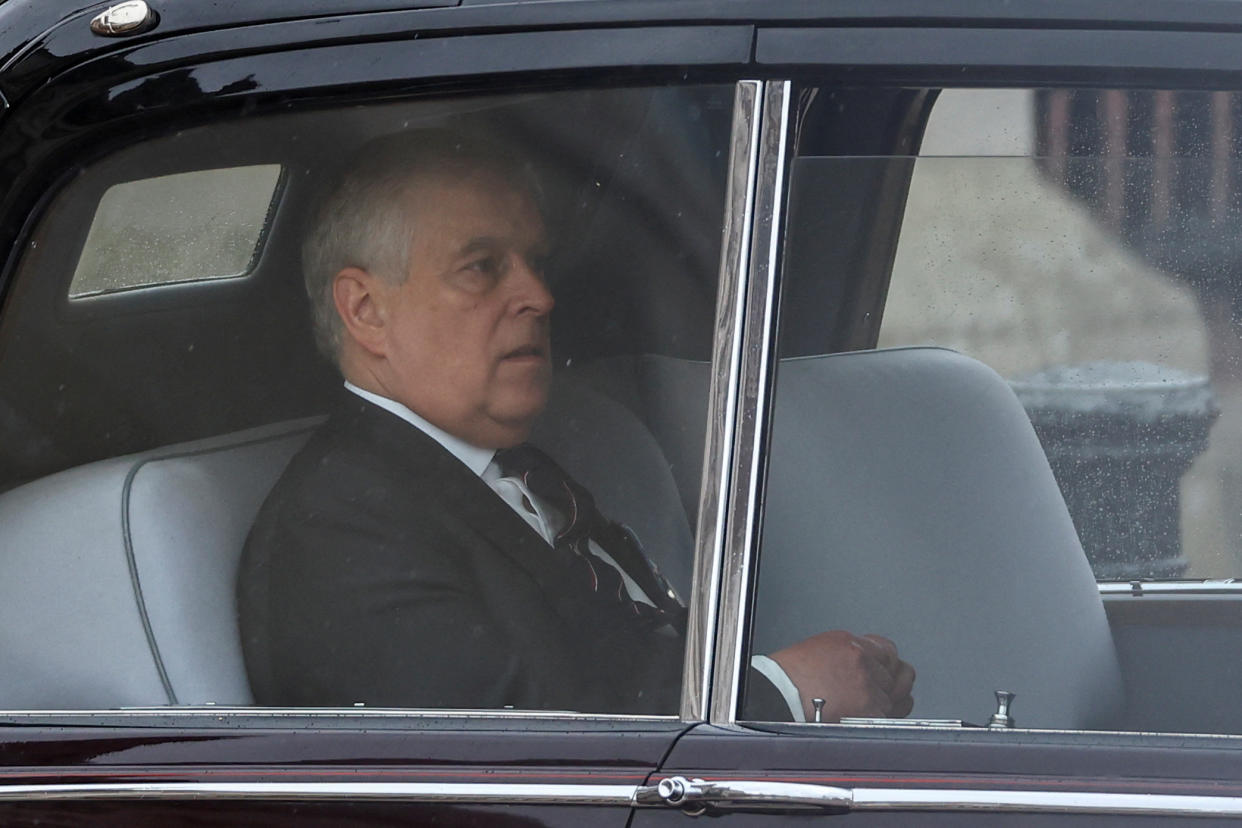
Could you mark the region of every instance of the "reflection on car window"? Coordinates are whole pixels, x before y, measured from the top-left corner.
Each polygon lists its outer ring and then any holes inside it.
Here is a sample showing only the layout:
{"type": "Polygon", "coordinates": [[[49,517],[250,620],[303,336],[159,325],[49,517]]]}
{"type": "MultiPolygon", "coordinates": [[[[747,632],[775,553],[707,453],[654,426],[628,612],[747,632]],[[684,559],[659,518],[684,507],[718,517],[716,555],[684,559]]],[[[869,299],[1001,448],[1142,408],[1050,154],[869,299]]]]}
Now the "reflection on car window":
{"type": "Polygon", "coordinates": [[[954,724],[986,724],[997,708],[997,691],[1015,692],[1019,727],[1242,732],[1242,719],[1205,712],[1227,706],[1225,697],[1198,690],[1222,678],[1211,657],[1195,655],[1242,644],[1230,585],[1191,580],[1234,578],[1242,561],[1236,466],[1236,243],[1239,221],[1233,94],[1073,90],[822,90],[804,114],[803,145],[792,163],[784,292],[751,649],[825,629],[884,636],[918,672],[912,716],[954,724]],[[849,129],[850,119],[876,105],[913,126],[889,134],[849,129]]]}
{"type": "Polygon", "coordinates": [[[677,713],[706,403],[734,89],[725,85],[415,101],[228,121],[157,137],[95,163],[58,195],[40,221],[0,321],[0,522],[3,552],[0,706],[73,709],[174,704],[509,709],[667,715],[677,713]],[[229,291],[143,291],[129,287],[242,274],[229,291]],[[107,302],[64,300],[115,291],[107,302]]]}
{"type": "Polygon", "coordinates": [[[75,298],[146,286],[240,276],[249,271],[262,233],[266,226],[281,170],[279,165],[257,165],[238,168],[192,171],[111,186],[101,199],[69,287],[69,297],[75,298]]]}
{"type": "Polygon", "coordinates": [[[1210,95],[1012,92],[946,93],[933,114],[915,170],[879,345],[942,344],[981,359],[1009,380],[1025,404],[1042,439],[1098,579],[1223,578],[1238,575],[1242,538],[1230,435],[1242,410],[1232,403],[1236,369],[1230,358],[1234,331],[1228,286],[1237,211],[1230,110],[1222,113],[1210,95]]]}

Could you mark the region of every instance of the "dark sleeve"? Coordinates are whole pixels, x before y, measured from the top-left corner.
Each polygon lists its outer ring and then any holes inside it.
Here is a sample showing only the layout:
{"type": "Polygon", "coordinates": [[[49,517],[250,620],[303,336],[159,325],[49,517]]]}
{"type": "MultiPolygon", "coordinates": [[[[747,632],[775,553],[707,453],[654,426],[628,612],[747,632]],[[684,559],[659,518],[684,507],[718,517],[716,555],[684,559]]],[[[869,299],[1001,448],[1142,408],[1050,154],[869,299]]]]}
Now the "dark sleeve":
{"type": "Polygon", "coordinates": [[[794,719],[783,695],[767,677],[753,667],[748,667],[745,678],[744,695],[741,707],[741,719],[751,721],[789,722],[794,719]]]}
{"type": "MultiPolygon", "coordinates": [[[[269,499],[248,539],[239,580],[239,613],[245,655],[258,703],[270,705],[348,706],[352,705],[448,708],[562,708],[577,694],[573,675],[548,662],[555,653],[543,652],[532,661],[530,648],[520,638],[539,631],[516,631],[497,618],[479,592],[478,574],[472,567],[473,555],[459,528],[426,512],[426,500],[360,479],[359,485],[305,486],[269,499]]],[[[504,571],[489,574],[504,579],[504,571]]]]}

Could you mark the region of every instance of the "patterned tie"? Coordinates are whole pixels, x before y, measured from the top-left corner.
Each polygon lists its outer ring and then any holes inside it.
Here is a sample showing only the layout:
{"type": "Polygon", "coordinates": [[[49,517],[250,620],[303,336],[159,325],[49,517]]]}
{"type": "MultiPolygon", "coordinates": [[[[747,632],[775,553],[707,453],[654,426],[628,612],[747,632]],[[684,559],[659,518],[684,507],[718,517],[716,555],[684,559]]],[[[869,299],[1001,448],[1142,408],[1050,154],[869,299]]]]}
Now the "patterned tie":
{"type": "Polygon", "coordinates": [[[587,594],[594,613],[603,612],[609,620],[632,628],[635,624],[650,629],[667,623],[679,630],[684,623],[684,609],[669,586],[628,529],[604,518],[597,509],[592,495],[568,475],[547,455],[528,443],[496,452],[495,459],[503,475],[520,478],[531,492],[563,515],[566,522],[554,538],[554,555],[559,565],[563,567],[579,594],[566,597],[570,601],[579,601],[587,594]],[[590,552],[592,540],[638,582],[648,581],[646,592],[656,606],[631,599],[619,571],[590,552]],[[634,571],[640,567],[645,568],[651,577],[634,571]]]}

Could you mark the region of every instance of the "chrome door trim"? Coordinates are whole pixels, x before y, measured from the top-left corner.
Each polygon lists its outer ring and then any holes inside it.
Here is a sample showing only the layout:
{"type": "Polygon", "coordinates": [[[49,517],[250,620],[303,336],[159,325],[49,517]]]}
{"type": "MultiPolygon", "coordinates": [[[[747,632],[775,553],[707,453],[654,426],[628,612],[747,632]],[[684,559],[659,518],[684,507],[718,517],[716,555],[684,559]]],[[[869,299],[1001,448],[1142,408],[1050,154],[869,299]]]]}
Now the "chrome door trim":
{"type": "Polygon", "coordinates": [[[1112,815],[1194,816],[1242,816],[1242,797],[1051,791],[1023,791],[884,789],[853,789],[850,811],[967,811],[1112,815]]]}
{"type": "Polygon", "coordinates": [[[737,82],[735,91],[728,178],[708,406],[708,426],[705,441],[696,533],[694,573],[688,620],[680,715],[683,720],[701,721],[707,718],[717,618],[717,590],[722,565],[737,396],[741,358],[743,311],[746,296],[757,171],[759,164],[759,130],[761,125],[762,83],[752,79],[737,82]]]}
{"type": "Polygon", "coordinates": [[[1242,797],[1085,792],[848,788],[799,783],[734,780],[709,781],[676,779],[682,783],[659,786],[560,784],[478,783],[326,782],[159,782],[0,785],[0,801],[98,800],[119,799],[317,801],[391,801],[431,803],[632,806],[676,807],[697,810],[708,807],[722,811],[787,810],[791,807],[838,813],[908,811],[935,812],[981,812],[1228,817],[1242,816],[1242,797]],[[661,786],[676,794],[670,799],[660,795],[661,786]]]}
{"type": "Polygon", "coordinates": [[[760,519],[758,508],[761,490],[763,447],[766,437],[766,412],[771,383],[769,369],[772,333],[776,311],[775,298],[776,271],[783,228],[783,202],[788,161],[791,81],[768,81],[764,85],[758,153],[759,159],[754,206],[754,240],[751,246],[743,322],[743,344],[735,419],[736,423],[726,520],[726,535],[721,572],[720,606],[708,721],[721,725],[736,722],[745,641],[744,607],[749,585],[752,551],[756,543],[760,519]]]}
{"type": "MultiPolygon", "coordinates": [[[[116,708],[0,710],[0,721],[15,720],[26,726],[48,719],[67,720],[81,719],[97,726],[101,719],[171,717],[231,719],[237,718],[256,719],[268,721],[293,718],[354,719],[470,719],[476,721],[499,720],[550,720],[580,722],[674,723],[680,721],[676,715],[595,713],[552,710],[390,708],[368,707],[361,704],[353,707],[278,707],[219,705],[209,702],[204,704],[167,706],[137,706],[116,708]]],[[[363,720],[358,726],[367,725],[363,720]]]]}
{"type": "Polygon", "coordinates": [[[631,785],[481,783],[325,782],[135,782],[131,783],[96,783],[0,785],[0,801],[133,799],[214,800],[264,800],[297,801],[309,800],[439,802],[478,804],[545,804],[631,806],[638,786],[631,785]]]}
{"type": "Polygon", "coordinates": [[[816,784],[758,780],[715,780],[689,779],[679,776],[662,779],[658,784],[638,788],[634,805],[649,807],[676,807],[691,813],[747,811],[779,811],[804,810],[822,813],[881,812],[979,812],[1226,817],[1242,816],[1242,797],[1227,796],[1088,792],[955,789],[849,788],[816,784]]]}
{"type": "Polygon", "coordinates": [[[1238,582],[1233,579],[1207,579],[1191,581],[1138,581],[1116,582],[1098,582],[1097,586],[1101,596],[1122,595],[1132,595],[1136,597],[1147,595],[1217,595],[1242,594],[1242,582],[1238,582]]]}

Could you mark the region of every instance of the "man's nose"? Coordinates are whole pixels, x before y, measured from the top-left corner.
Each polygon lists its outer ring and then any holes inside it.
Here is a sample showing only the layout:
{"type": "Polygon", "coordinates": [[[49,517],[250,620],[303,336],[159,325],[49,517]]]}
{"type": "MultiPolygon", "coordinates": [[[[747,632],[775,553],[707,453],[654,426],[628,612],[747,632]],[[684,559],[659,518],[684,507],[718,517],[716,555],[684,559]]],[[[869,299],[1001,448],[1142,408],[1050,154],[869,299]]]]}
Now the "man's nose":
{"type": "Polygon", "coordinates": [[[515,269],[516,286],[519,310],[547,314],[551,312],[555,302],[542,270],[522,257],[515,269]]]}

